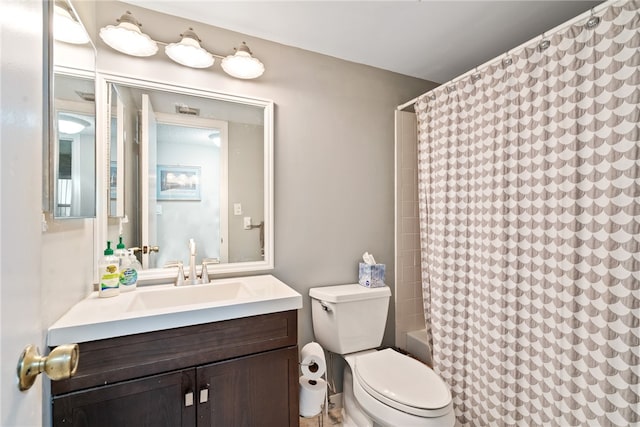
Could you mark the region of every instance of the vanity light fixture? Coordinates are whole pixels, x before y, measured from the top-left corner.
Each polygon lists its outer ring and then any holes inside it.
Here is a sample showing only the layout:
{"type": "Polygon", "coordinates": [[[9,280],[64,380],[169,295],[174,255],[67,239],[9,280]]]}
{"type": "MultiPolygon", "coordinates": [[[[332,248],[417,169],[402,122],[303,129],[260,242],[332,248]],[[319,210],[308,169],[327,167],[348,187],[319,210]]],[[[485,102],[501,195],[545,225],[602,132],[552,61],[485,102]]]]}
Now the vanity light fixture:
{"type": "Polygon", "coordinates": [[[193,28],[190,28],[180,35],[182,38],[180,42],[168,44],[165,48],[165,52],[170,59],[182,65],[194,68],[206,68],[212,66],[214,62],[214,56],[199,45],[201,41],[193,30],[193,28]]]}
{"type": "Polygon", "coordinates": [[[73,17],[72,12],[68,5],[63,2],[56,2],[54,5],[54,15],[53,19],[54,37],[56,40],[73,44],[87,44],[90,40],[88,35],[81,23],[73,17]]]}
{"type": "Polygon", "coordinates": [[[225,72],[234,77],[242,79],[253,79],[262,75],[265,70],[264,66],[257,58],[253,57],[249,48],[244,41],[236,50],[235,54],[227,56],[222,60],[221,65],[225,72]]]}
{"type": "Polygon", "coordinates": [[[76,117],[60,114],[58,120],[58,129],[60,133],[67,134],[76,134],[82,132],[86,127],[90,126],[90,123],[86,121],[76,117]]]}
{"type": "Polygon", "coordinates": [[[154,55],[158,50],[157,43],[140,30],[141,25],[131,13],[128,11],[117,20],[118,25],[109,25],[100,29],[100,36],[105,43],[114,49],[118,51],[132,56],[145,57],[154,55]]]}
{"type": "Polygon", "coordinates": [[[117,51],[130,55],[142,57],[154,55],[158,49],[158,44],[165,45],[165,52],[170,59],[182,65],[193,68],[207,68],[213,65],[216,58],[222,58],[221,66],[225,72],[233,77],[244,79],[253,79],[261,76],[264,72],[265,68],[261,61],[254,57],[245,42],[235,49],[235,53],[226,57],[209,52],[200,45],[201,41],[192,28],[184,31],[179,42],[173,43],[167,43],[152,40],[149,36],[140,30],[141,25],[131,13],[128,11],[119,18],[117,26],[110,25],[100,29],[100,36],[105,43],[117,51]]]}

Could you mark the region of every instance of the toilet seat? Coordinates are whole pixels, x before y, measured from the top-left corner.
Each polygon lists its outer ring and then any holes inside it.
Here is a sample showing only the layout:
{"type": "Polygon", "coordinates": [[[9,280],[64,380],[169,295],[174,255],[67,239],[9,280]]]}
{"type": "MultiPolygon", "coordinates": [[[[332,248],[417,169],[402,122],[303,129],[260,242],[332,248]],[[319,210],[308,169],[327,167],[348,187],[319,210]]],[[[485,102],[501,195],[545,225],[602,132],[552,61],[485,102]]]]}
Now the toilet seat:
{"type": "Polygon", "coordinates": [[[382,403],[401,411],[421,417],[429,418],[442,416],[451,411],[451,403],[452,399],[449,389],[442,379],[429,367],[416,360],[390,349],[386,349],[366,354],[357,357],[355,365],[354,379],[359,383],[366,393],[382,403]]]}

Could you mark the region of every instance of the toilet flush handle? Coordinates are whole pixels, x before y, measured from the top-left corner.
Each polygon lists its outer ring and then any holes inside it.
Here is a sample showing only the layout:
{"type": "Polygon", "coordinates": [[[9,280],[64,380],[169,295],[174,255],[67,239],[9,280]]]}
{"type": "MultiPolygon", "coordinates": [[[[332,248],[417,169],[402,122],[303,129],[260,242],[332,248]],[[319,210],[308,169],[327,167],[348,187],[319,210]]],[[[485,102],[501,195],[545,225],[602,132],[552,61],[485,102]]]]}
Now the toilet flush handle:
{"type": "Polygon", "coordinates": [[[320,304],[323,310],[324,311],[329,312],[329,313],[333,311],[329,303],[323,301],[319,301],[320,304]]]}

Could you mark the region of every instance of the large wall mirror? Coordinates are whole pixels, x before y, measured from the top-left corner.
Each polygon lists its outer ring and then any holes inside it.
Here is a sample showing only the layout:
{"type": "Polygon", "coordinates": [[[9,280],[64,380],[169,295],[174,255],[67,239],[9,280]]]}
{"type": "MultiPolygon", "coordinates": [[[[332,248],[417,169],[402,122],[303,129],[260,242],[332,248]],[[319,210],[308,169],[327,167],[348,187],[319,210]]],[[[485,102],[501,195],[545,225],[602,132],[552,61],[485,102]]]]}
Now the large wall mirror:
{"type": "Polygon", "coordinates": [[[49,88],[49,105],[47,121],[50,127],[48,145],[45,149],[46,159],[44,183],[44,209],[52,213],[53,217],[58,219],[95,217],[96,213],[96,143],[95,64],[96,50],[78,14],[69,1],[47,2],[54,40],[49,43],[51,56],[49,88]]]}
{"type": "Polygon", "coordinates": [[[175,277],[175,269],[164,267],[177,261],[189,264],[189,239],[195,239],[197,253],[195,262],[200,266],[205,259],[214,259],[220,263],[206,267],[211,275],[273,269],[273,105],[271,101],[222,94],[104,74],[106,93],[112,94],[108,103],[110,117],[109,202],[108,239],[115,243],[121,234],[126,247],[141,248],[137,253],[143,265],[142,280],[162,280],[175,277]],[[122,194],[113,183],[119,181],[124,184],[122,194]]]}

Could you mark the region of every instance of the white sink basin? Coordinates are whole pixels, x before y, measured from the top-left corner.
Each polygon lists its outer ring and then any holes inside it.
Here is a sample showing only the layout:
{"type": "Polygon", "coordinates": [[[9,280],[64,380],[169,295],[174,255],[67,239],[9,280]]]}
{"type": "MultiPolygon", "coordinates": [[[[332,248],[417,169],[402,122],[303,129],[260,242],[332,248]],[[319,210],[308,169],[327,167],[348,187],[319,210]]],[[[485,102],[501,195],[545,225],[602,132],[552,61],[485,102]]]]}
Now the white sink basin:
{"type": "Polygon", "coordinates": [[[127,311],[134,311],[169,308],[187,305],[233,300],[246,300],[256,295],[249,286],[244,283],[239,281],[225,283],[216,283],[210,284],[175,287],[163,287],[162,289],[152,290],[145,292],[136,293],[127,311]]]}
{"type": "Polygon", "coordinates": [[[302,295],[271,275],[263,275],[229,279],[215,280],[208,284],[178,286],[168,285],[143,286],[134,291],[110,298],[99,298],[96,291],[74,306],[49,328],[47,342],[49,346],[55,346],[70,342],[77,343],[173,328],[265,314],[302,308],[302,295]]]}

